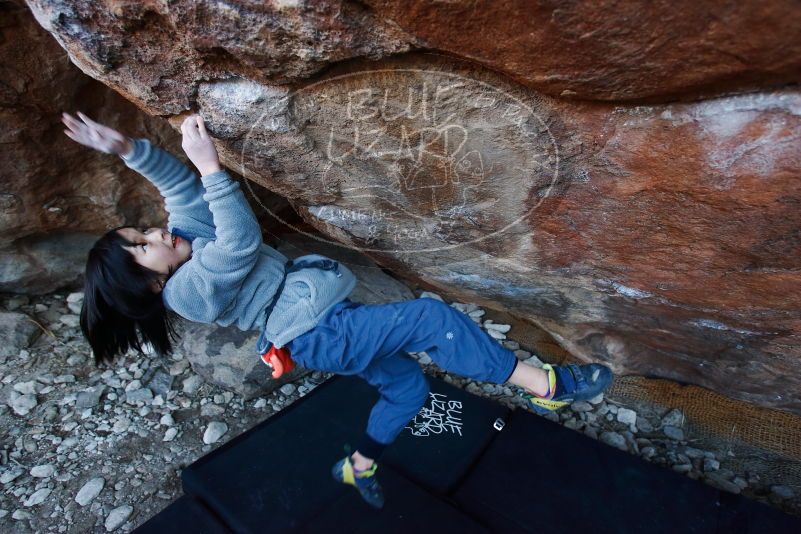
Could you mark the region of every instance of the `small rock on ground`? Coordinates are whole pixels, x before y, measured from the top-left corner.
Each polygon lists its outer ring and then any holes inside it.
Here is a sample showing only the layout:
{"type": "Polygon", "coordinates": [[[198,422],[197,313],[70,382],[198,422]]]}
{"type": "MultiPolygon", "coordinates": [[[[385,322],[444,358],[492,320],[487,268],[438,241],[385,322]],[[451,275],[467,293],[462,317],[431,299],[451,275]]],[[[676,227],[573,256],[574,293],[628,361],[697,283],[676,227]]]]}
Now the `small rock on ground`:
{"type": "Polygon", "coordinates": [[[633,410],[626,408],[618,408],[617,418],[618,422],[629,425],[634,425],[637,420],[637,413],[633,410]]]}
{"type": "Polygon", "coordinates": [[[75,498],[75,501],[81,506],[85,506],[92,502],[102,490],[105,484],[105,480],[101,477],[97,477],[91,479],[82,486],[75,498]]]}
{"type": "Polygon", "coordinates": [[[203,442],[206,444],[211,444],[215,443],[228,431],[228,427],[226,423],[217,421],[214,421],[209,424],[204,433],[203,438],[203,442]]]}
{"type": "Polygon", "coordinates": [[[607,431],[600,434],[600,439],[602,442],[619,449],[627,452],[627,447],[625,438],[620,434],[616,432],[607,431]]]}
{"type": "Polygon", "coordinates": [[[133,507],[129,505],[123,505],[112,510],[107,517],[105,521],[105,527],[108,532],[115,530],[121,526],[126,521],[133,511],[133,507]]]}
{"type": "Polygon", "coordinates": [[[662,429],[663,432],[668,438],[679,441],[684,441],[684,431],[680,428],[675,427],[671,426],[667,426],[662,429]]]}

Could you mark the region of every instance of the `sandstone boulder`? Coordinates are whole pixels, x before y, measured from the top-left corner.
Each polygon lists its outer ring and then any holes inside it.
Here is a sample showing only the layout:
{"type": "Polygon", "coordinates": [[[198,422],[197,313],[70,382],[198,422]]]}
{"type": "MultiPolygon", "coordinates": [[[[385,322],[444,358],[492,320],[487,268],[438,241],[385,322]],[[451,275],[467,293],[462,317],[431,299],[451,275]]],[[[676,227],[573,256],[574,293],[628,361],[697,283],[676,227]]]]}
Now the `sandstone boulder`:
{"type": "Polygon", "coordinates": [[[456,28],[473,28],[471,20],[451,22],[439,31],[434,21],[458,7],[409,8],[417,17],[401,16],[392,3],[372,2],[375,12],[350,3],[276,3],[262,9],[176,1],[167,13],[148,3],[109,8],[100,3],[30,0],[36,19],[61,42],[81,69],[122,92],[151,113],[167,115],[175,126],[189,108],[204,114],[225,163],[253,181],[289,197],[308,222],[338,242],[369,254],[383,266],[431,285],[461,300],[509,310],[542,326],[579,359],[607,361],[618,372],[665,377],[709,387],[730,396],[801,413],[799,273],[801,93],[794,87],[679,103],[641,105],[581,102],[571,98],[635,99],[698,94],[797,80],[798,60],[798,6],[779,3],[720,4],[721,21],[693,3],[670,25],[647,9],[575,7],[542,9],[548,16],[530,38],[529,56],[544,56],[553,51],[544,40],[553,35],[575,57],[563,68],[544,58],[541,71],[508,50],[526,24],[514,4],[496,4],[515,20],[460,35],[453,49],[471,61],[434,53],[389,54],[407,50],[410,43],[447,50],[456,28]],[[375,15],[387,14],[419,39],[375,15]],[[224,29],[212,23],[211,13],[227,17],[224,29]],[[749,21],[769,32],[746,33],[749,21]]]}
{"type": "Polygon", "coordinates": [[[284,84],[308,79],[333,64],[360,58],[375,60],[414,50],[426,49],[470,59],[548,95],[580,99],[657,101],[763,87],[801,80],[801,6],[793,0],[691,1],[645,3],[637,1],[555,2],[551,0],[481,0],[466,2],[431,2],[424,0],[340,0],[243,3],[179,0],[166,5],[150,2],[111,3],[86,0],[27,0],[41,25],[53,33],[83,72],[103,81],[153,114],[176,114],[192,106],[196,81],[243,76],[261,83],[284,84]]]}
{"type": "Polygon", "coordinates": [[[10,357],[17,357],[20,351],[27,348],[36,338],[41,332],[35,323],[26,314],[15,312],[0,312],[0,338],[3,342],[0,346],[0,360],[4,361],[10,357]]]}
{"type": "Polygon", "coordinates": [[[801,77],[801,5],[791,0],[706,1],[682,0],[669,2],[613,1],[560,2],[549,0],[482,0],[466,2],[445,2],[381,0],[365,0],[379,18],[396,23],[426,48],[446,51],[504,72],[521,83],[547,94],[575,99],[664,101],[678,97],[694,97],[798,81],[801,77]]]}

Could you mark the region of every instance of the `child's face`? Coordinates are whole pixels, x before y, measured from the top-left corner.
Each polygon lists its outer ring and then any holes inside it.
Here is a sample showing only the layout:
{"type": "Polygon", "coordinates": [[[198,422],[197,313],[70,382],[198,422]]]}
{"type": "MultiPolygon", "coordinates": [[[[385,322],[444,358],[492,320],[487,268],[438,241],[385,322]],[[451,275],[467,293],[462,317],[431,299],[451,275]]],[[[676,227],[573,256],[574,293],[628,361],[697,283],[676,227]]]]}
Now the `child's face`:
{"type": "Polygon", "coordinates": [[[143,229],[133,228],[124,228],[117,231],[122,237],[138,245],[134,247],[123,247],[134,256],[136,263],[162,274],[169,274],[170,265],[174,271],[190,257],[192,251],[190,243],[168,232],[164,229],[156,228],[143,229]]]}

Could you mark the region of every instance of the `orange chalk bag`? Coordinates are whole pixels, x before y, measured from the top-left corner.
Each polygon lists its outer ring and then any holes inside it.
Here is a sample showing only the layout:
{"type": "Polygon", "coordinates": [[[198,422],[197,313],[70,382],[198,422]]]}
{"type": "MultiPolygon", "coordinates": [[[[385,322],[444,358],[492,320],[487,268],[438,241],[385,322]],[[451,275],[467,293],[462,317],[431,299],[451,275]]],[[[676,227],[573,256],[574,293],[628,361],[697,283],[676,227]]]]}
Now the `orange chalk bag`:
{"type": "MultiPolygon", "coordinates": [[[[269,317],[283,289],[286,279],[287,274],[305,268],[316,268],[316,269],[337,271],[337,277],[343,276],[338,270],[339,263],[329,259],[312,261],[304,260],[297,261],[293,260],[288,260],[285,264],[283,277],[276,290],[270,303],[265,312],[265,318],[269,317]]],[[[290,350],[285,347],[278,349],[270,343],[271,348],[260,356],[262,361],[272,369],[272,377],[275,379],[291,371],[295,368],[295,364],[291,358],[290,350]]],[[[261,344],[265,339],[265,334],[264,331],[257,342],[257,354],[267,347],[261,344]]]]}
{"type": "Polygon", "coordinates": [[[285,347],[278,349],[274,346],[272,346],[269,351],[261,355],[261,360],[272,369],[272,377],[276,379],[293,370],[295,366],[295,364],[291,358],[290,350],[285,347]]]}

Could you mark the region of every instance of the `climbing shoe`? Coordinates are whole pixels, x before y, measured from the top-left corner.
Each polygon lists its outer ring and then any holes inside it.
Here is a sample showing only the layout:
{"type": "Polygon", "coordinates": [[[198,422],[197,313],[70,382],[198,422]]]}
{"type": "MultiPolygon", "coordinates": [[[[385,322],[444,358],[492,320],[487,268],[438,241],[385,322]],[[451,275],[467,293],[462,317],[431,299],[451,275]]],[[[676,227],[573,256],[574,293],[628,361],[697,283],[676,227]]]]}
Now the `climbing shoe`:
{"type": "Polygon", "coordinates": [[[544,414],[561,408],[577,401],[590,399],[602,392],[612,383],[613,375],[609,367],[599,364],[576,365],[572,363],[564,366],[552,366],[548,364],[543,365],[543,369],[548,373],[548,392],[543,397],[524,390],[520,395],[527,400],[533,411],[539,414],[544,414]]]}
{"type": "Polygon", "coordinates": [[[372,468],[362,471],[355,470],[350,460],[350,456],[347,456],[334,465],[332,469],[332,474],[335,480],[347,484],[354,486],[359,492],[364,501],[371,506],[379,509],[383,507],[384,503],[384,499],[383,492],[376,476],[377,463],[373,462],[372,468]]]}

